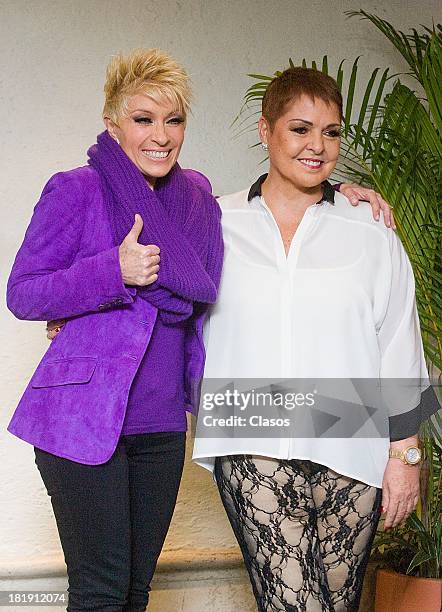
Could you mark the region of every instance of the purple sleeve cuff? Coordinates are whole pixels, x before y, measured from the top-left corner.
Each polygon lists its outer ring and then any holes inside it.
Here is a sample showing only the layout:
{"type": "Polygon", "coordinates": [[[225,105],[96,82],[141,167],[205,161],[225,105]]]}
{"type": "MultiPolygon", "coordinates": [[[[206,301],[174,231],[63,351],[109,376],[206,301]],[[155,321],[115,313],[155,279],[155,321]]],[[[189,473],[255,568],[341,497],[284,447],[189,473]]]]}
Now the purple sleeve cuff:
{"type": "Polygon", "coordinates": [[[118,254],[118,246],[92,256],[78,260],[69,268],[46,274],[40,274],[15,283],[8,293],[8,305],[11,311],[20,319],[34,320],[50,320],[74,317],[89,312],[96,312],[125,304],[132,303],[136,292],[135,288],[127,289],[123,283],[118,254]]]}
{"type": "Polygon", "coordinates": [[[128,288],[124,285],[122,277],[119,259],[119,247],[116,246],[111,249],[100,253],[91,258],[92,269],[90,271],[92,283],[96,286],[93,288],[95,300],[99,304],[93,309],[104,310],[116,306],[133,302],[136,291],[135,287],[128,288]]]}
{"type": "Polygon", "coordinates": [[[82,173],[71,171],[55,175],[49,180],[35,209],[22,245],[18,252],[8,281],[7,302],[9,308],[19,319],[38,320],[49,320],[73,317],[133,301],[136,289],[127,289],[123,283],[119,261],[118,247],[109,248],[92,256],[80,259],[78,255],[85,219],[85,210],[88,203],[88,185],[82,173]]]}

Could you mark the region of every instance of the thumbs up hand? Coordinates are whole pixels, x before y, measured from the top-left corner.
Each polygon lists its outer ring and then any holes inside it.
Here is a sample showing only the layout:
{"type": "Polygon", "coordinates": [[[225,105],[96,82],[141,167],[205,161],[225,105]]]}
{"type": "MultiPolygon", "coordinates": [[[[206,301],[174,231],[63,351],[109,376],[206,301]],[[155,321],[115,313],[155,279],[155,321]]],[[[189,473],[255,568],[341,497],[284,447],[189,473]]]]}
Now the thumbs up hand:
{"type": "Polygon", "coordinates": [[[126,285],[146,286],[156,281],[158,276],[160,258],[159,254],[160,250],[158,246],[152,245],[145,246],[137,242],[143,227],[143,221],[140,215],[136,213],[134,225],[124,239],[119,248],[119,258],[123,281],[126,285]]]}

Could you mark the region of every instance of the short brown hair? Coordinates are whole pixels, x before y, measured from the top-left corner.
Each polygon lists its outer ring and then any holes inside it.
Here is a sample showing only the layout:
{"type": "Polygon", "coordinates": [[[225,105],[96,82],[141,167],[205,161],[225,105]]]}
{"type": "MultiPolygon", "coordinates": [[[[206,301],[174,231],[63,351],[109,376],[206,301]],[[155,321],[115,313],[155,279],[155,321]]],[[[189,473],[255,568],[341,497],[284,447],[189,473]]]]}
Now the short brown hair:
{"type": "Polygon", "coordinates": [[[182,113],[186,116],[189,109],[192,95],[189,76],[179,63],[166,53],[158,49],[135,49],[127,55],[120,54],[113,57],[107,68],[104,90],[105,94],[105,102],[103,112],[103,117],[108,117],[118,124],[118,120],[127,114],[128,97],[141,93],[145,94],[158,101],[161,97],[165,97],[176,106],[176,110],[182,113]]]}
{"type": "Polygon", "coordinates": [[[262,102],[262,114],[272,128],[277,120],[284,114],[287,105],[305,95],[313,99],[318,98],[329,104],[336,104],[342,119],[342,96],[335,80],[322,72],[311,68],[295,67],[291,67],[283,72],[272,80],[269,84],[265,92],[262,102]]]}

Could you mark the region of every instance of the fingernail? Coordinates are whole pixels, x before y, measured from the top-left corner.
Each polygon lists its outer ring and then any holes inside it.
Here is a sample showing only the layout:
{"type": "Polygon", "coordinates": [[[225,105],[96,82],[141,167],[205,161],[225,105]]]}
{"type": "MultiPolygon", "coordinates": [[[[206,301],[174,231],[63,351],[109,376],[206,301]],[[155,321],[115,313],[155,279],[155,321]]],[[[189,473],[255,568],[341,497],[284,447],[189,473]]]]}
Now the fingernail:
{"type": "Polygon", "coordinates": [[[380,508],[381,513],[384,513],[384,508],[382,505],[380,508]]]}

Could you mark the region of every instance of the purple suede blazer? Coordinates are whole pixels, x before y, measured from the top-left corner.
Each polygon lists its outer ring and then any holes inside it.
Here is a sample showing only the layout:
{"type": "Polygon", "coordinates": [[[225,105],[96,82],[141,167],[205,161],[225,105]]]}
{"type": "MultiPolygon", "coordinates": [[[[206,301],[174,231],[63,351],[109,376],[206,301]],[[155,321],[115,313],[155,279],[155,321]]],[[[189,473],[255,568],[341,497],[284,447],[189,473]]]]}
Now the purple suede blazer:
{"type": "MultiPolygon", "coordinates": [[[[7,302],[9,308],[19,319],[36,320],[69,319],[51,343],[31,379],[7,428],[12,434],[48,452],[85,464],[98,464],[106,462],[114,452],[123,424],[130,387],[149,342],[156,319],[157,309],[136,295],[136,290],[123,285],[117,248],[114,244],[97,173],[89,165],[55,175],[49,180],[36,207],[22,245],[16,257],[8,283],[7,302]]],[[[190,321],[186,339],[185,384],[188,402],[187,409],[192,410],[191,397],[202,376],[204,361],[202,329],[205,312],[200,311],[190,321]]],[[[202,184],[207,179],[190,176],[202,184]]]]}

